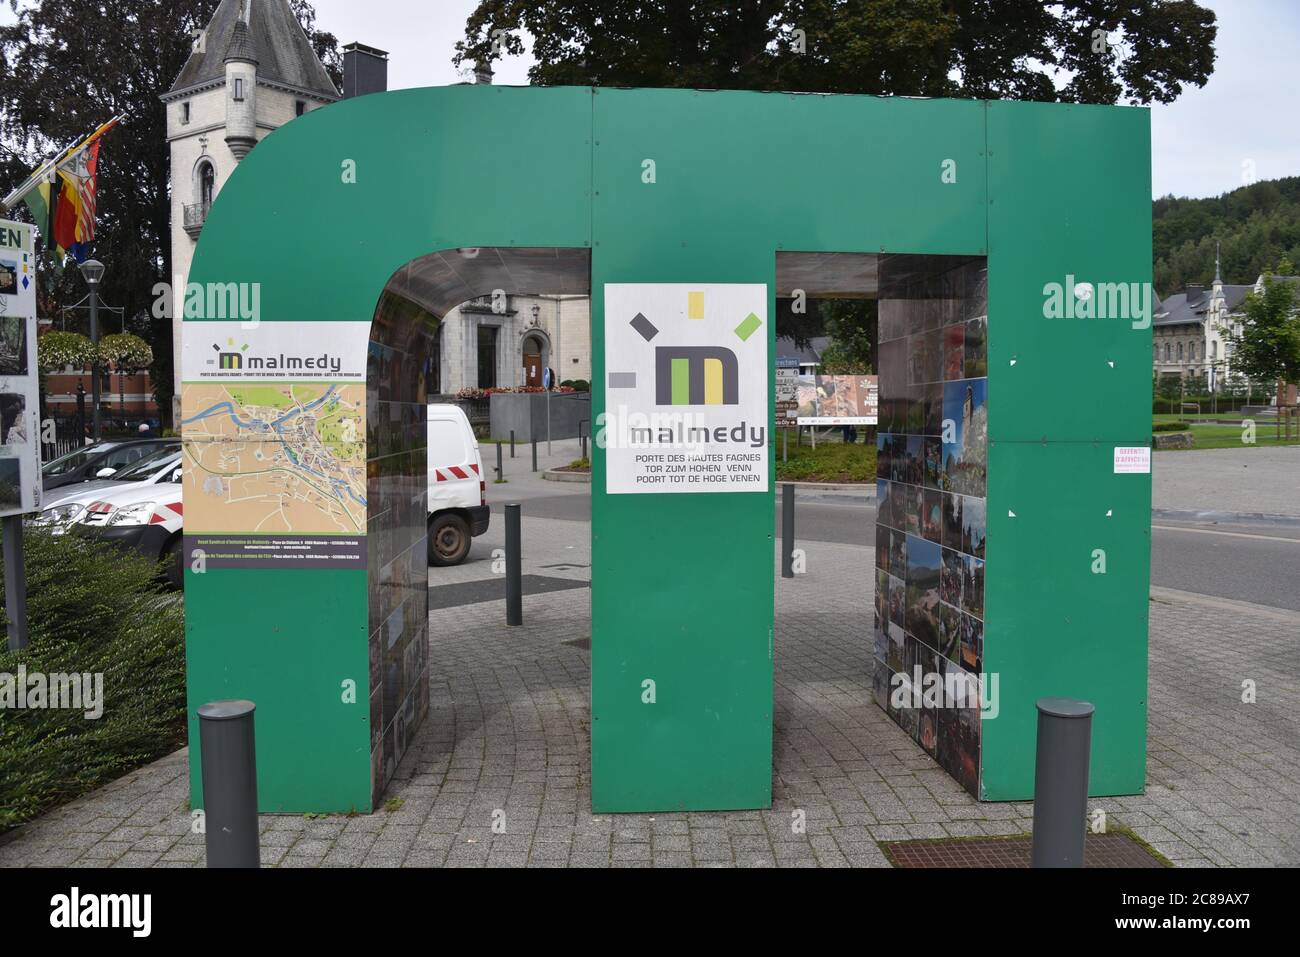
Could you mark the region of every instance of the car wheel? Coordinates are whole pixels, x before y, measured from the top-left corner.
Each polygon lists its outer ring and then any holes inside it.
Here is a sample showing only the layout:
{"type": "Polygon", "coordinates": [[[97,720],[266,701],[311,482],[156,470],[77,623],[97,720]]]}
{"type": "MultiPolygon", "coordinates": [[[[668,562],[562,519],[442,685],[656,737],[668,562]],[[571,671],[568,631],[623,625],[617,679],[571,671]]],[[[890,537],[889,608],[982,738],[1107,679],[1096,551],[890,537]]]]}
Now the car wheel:
{"type": "Polygon", "coordinates": [[[184,570],[181,540],[178,536],[164,549],[163,560],[165,576],[169,584],[176,590],[183,590],[183,574],[184,570]]]}
{"type": "Polygon", "coordinates": [[[430,565],[442,567],[460,564],[467,558],[472,538],[470,528],[465,519],[455,513],[447,513],[435,517],[430,523],[428,535],[428,560],[430,565]]]}

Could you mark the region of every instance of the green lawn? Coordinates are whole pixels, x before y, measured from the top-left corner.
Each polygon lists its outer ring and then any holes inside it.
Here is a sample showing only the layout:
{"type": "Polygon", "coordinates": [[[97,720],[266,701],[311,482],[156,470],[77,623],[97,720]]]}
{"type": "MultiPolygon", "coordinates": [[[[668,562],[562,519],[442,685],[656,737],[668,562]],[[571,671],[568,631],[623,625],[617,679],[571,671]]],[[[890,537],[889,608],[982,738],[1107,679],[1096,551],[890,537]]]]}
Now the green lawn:
{"type": "MultiPolygon", "coordinates": [[[[1194,449],[1216,449],[1252,447],[1252,443],[1244,442],[1245,430],[1241,425],[1198,425],[1194,423],[1191,430],[1194,437],[1194,449]]],[[[1274,422],[1257,422],[1255,432],[1253,446],[1300,445],[1294,435],[1290,441],[1278,441],[1276,427],[1274,422]]]]}
{"type": "Polygon", "coordinates": [[[779,435],[771,450],[775,460],[777,481],[797,481],[839,483],[870,483],[875,481],[876,465],[876,449],[874,444],[866,445],[860,443],[845,445],[837,441],[830,442],[819,440],[816,450],[811,448],[806,434],[802,445],[796,445],[792,434],[788,448],[788,462],[782,462],[782,445],[779,435]]]}

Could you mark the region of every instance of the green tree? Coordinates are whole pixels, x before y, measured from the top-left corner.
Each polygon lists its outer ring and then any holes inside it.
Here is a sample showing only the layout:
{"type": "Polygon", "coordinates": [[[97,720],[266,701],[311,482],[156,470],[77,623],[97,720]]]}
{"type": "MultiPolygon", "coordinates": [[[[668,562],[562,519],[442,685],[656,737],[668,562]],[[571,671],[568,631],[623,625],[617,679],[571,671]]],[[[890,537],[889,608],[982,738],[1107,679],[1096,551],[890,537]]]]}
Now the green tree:
{"type": "Polygon", "coordinates": [[[1170,414],[1175,411],[1175,403],[1181,400],[1184,389],[1182,377],[1176,373],[1167,373],[1160,376],[1159,391],[1160,397],[1168,401],[1170,414]]]}
{"type": "Polygon", "coordinates": [[[466,38],[457,45],[456,64],[486,62],[523,51],[522,31],[534,37],[531,79],[534,84],[707,88],[1021,99],[1097,103],[1173,101],[1187,84],[1203,87],[1214,68],[1215,14],[1192,0],[1068,0],[1059,4],[1030,0],[755,0],[742,4],[708,0],[482,0],[467,21],[466,38]]]}
{"type": "MultiPolygon", "coordinates": [[[[1264,274],[1262,293],[1249,293],[1242,305],[1241,335],[1228,334],[1233,350],[1233,365],[1251,379],[1276,380],[1278,405],[1286,404],[1286,386],[1300,384],[1300,306],[1296,282],[1277,279],[1273,274],[1264,274]]],[[[1278,266],[1278,275],[1289,276],[1294,272],[1291,263],[1284,259],[1278,266]]]]}
{"type": "Polygon", "coordinates": [[[878,304],[872,300],[859,299],[818,300],[818,311],[822,319],[824,333],[831,341],[821,354],[821,371],[826,374],[838,375],[869,374],[874,372],[875,358],[873,344],[877,337],[878,321],[878,304]]]}
{"type": "Polygon", "coordinates": [[[1216,253],[1221,255],[1221,275],[1226,283],[1250,284],[1282,258],[1300,262],[1300,176],[1253,183],[1217,197],[1198,199],[1163,197],[1153,202],[1153,277],[1156,290],[1163,298],[1181,291],[1189,283],[1208,285],[1214,276],[1216,253]]]}
{"type": "MultiPolygon", "coordinates": [[[[151,368],[156,396],[164,415],[170,414],[173,374],[171,320],[152,316],[154,285],[171,279],[169,165],[165,109],[158,98],[169,89],[192,51],[194,31],[207,25],[220,0],[8,0],[16,21],[0,28],[0,179],[9,191],[61,147],[85,136],[113,115],[124,113],[127,119],[105,136],[100,154],[94,255],[109,267],[100,293],[105,303],[125,309],[127,331],[141,336],[152,345],[155,359],[151,368]]],[[[48,253],[38,261],[43,314],[57,318],[60,309],[85,299],[86,287],[74,269],[57,276],[48,253]]],[[[291,0],[291,6],[337,83],[342,75],[337,39],[315,28],[315,10],[307,0],[291,0]]],[[[8,215],[27,219],[23,204],[8,215]]]]}

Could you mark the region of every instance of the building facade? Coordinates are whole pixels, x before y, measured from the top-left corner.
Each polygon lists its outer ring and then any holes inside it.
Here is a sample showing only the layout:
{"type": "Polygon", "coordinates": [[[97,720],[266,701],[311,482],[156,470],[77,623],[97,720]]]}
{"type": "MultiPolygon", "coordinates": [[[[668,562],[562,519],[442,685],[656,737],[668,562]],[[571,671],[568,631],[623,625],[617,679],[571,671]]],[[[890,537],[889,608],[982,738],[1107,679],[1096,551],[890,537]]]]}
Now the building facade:
{"type": "MultiPolygon", "coordinates": [[[[196,36],[192,53],[170,91],[162,97],[167,113],[167,133],[170,150],[172,289],[183,290],[198,239],[210,207],[238,164],[261,139],[297,117],[339,100],[339,93],[286,0],[222,0],[207,27],[196,36]]],[[[175,308],[173,322],[174,385],[177,404],[181,390],[181,309],[175,308]]]]}
{"type": "MultiPolygon", "coordinates": [[[[1242,334],[1243,306],[1248,294],[1263,292],[1263,276],[1258,277],[1254,284],[1240,285],[1223,283],[1217,256],[1215,276],[1210,287],[1190,283],[1183,292],[1170,296],[1158,304],[1153,317],[1153,369],[1156,374],[1203,377],[1209,392],[1222,392],[1229,383],[1234,383],[1241,378],[1239,371],[1234,369],[1230,336],[1242,334]]],[[[1274,277],[1282,282],[1300,282],[1299,277],[1274,277]]]]}
{"type": "Polygon", "coordinates": [[[436,379],[430,386],[430,394],[453,395],[464,390],[542,387],[545,368],[553,369],[556,386],[566,381],[591,381],[590,299],[585,296],[506,296],[480,297],[451,310],[440,323],[434,360],[436,379]]]}

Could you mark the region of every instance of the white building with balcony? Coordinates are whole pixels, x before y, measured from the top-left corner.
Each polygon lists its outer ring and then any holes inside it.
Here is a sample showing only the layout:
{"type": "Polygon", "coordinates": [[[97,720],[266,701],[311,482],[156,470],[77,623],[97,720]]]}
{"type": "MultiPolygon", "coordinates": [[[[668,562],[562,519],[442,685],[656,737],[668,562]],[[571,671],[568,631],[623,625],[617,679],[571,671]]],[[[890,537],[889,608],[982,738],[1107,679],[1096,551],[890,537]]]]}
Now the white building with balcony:
{"type": "MultiPolygon", "coordinates": [[[[195,37],[194,49],[170,91],[162,97],[167,113],[167,133],[170,150],[172,283],[183,284],[188,276],[197,240],[213,201],[238,164],[261,139],[298,116],[341,99],[339,93],[286,0],[221,0],[207,28],[195,37]]],[[[173,330],[175,394],[179,403],[181,370],[181,317],[176,309],[173,330]]]]}

